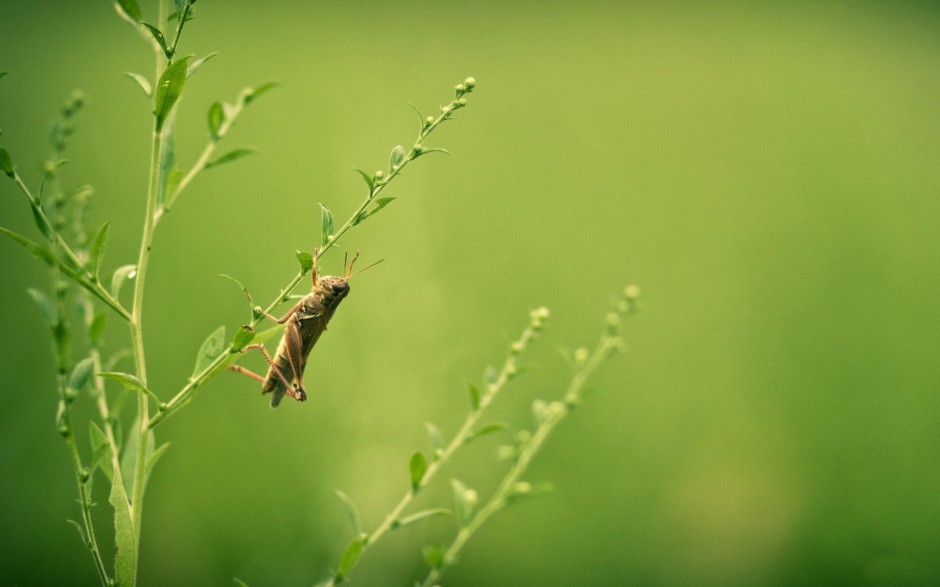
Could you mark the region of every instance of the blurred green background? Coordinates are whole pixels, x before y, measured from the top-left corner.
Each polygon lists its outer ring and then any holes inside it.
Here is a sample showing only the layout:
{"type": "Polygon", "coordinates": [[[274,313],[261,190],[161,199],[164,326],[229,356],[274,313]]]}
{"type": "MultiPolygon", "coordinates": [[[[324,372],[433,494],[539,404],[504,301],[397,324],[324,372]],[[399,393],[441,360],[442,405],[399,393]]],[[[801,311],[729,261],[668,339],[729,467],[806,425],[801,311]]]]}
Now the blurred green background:
{"type": "MultiPolygon", "coordinates": [[[[223,147],[254,146],[258,154],[199,176],[158,229],[151,268],[145,326],[151,385],[165,399],[185,382],[202,339],[222,323],[231,331],[248,319],[242,294],[218,273],[235,276],[266,302],[295,274],[294,249],[310,250],[319,236],[319,201],[345,220],[364,194],[354,168],[381,169],[392,146],[413,140],[417,125],[408,103],[432,114],[467,74],[479,80],[469,106],[429,141],[454,155],[419,160],[387,193],[401,199],[344,239],[343,247],[386,262],[361,276],[310,361],[311,401],[270,410],[252,380],[225,373],[157,433],[172,444],[148,487],[140,570],[143,585],[226,585],[234,575],[252,585],[309,585],[324,577],[351,535],[335,488],[357,501],[366,527],[374,527],[407,488],[407,457],[425,444],[425,420],[452,434],[467,412],[464,384],[501,359],[532,307],[547,305],[554,317],[528,359],[538,367],[512,386],[492,417],[525,423],[532,399],[559,397],[569,371],[558,351],[594,343],[611,297],[630,281],[643,287],[643,312],[627,325],[628,352],[605,365],[590,399],[561,428],[537,460],[528,479],[553,482],[556,492],[499,514],[472,542],[445,581],[447,585],[923,585],[940,583],[940,245],[940,8],[933,2],[648,3],[204,2],[185,34],[182,53],[221,53],[191,79],[178,112],[178,151],[183,163],[192,161],[206,139],[205,113],[211,103],[273,79],[282,85],[249,108],[223,147]]],[[[0,36],[0,121],[2,142],[35,188],[50,123],[72,88],[83,88],[89,99],[68,154],[66,184],[91,183],[97,191],[90,224],[112,221],[106,269],[134,261],[146,182],[150,107],[124,71],[152,74],[151,54],[108,3],[4,2],[0,36]]],[[[53,427],[56,402],[48,333],[24,289],[48,283],[48,272],[11,241],[1,239],[0,438],[0,584],[11,585],[93,584],[94,566],[66,519],[80,516],[66,448],[53,427]]],[[[425,573],[420,548],[450,538],[454,521],[441,519],[395,533],[368,553],[353,578],[360,585],[407,585],[425,573]]],[[[447,503],[451,475],[489,495],[501,472],[497,434],[469,447],[418,504],[447,503]]],[[[38,239],[26,203],[9,180],[0,183],[0,224],[38,239]]],[[[126,334],[112,319],[107,348],[127,346],[126,334]]],[[[101,493],[98,524],[107,538],[110,509],[101,493]]],[[[340,272],[341,255],[332,255],[324,270],[340,272]]]]}

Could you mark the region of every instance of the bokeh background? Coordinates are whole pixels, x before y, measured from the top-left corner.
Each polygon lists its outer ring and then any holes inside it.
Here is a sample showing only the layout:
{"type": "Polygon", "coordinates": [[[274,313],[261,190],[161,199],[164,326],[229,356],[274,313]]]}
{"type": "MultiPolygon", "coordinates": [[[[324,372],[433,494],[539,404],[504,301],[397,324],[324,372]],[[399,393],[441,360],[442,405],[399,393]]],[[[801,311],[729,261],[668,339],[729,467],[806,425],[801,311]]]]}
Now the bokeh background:
{"type": "MultiPolygon", "coordinates": [[[[202,2],[184,37],[182,53],[221,53],[190,80],[177,116],[181,161],[192,161],[205,141],[207,107],[249,85],[282,84],[247,110],[223,147],[256,146],[257,155],[200,175],[158,229],[150,275],[145,327],[152,388],[167,398],[185,382],[202,339],[222,323],[232,330],[248,319],[243,297],[220,273],[236,276],[265,302],[296,272],[295,249],[311,250],[319,235],[319,201],[346,219],[364,194],[353,168],[382,169],[392,146],[413,140],[417,124],[408,103],[432,114],[467,74],[479,80],[469,106],[430,141],[453,155],[418,160],[387,194],[400,199],[344,239],[343,247],[386,262],[361,276],[310,361],[311,401],[270,410],[253,381],[227,373],[157,432],[171,443],[149,486],[139,574],[144,585],[227,585],[234,576],[252,585],[309,585],[323,578],[352,534],[334,489],[351,495],[370,529],[407,489],[407,457],[425,444],[426,420],[452,434],[467,412],[465,381],[479,381],[486,365],[499,363],[533,307],[547,305],[554,316],[527,360],[534,366],[499,403],[492,417],[526,425],[532,399],[559,397],[569,371],[562,352],[595,341],[611,298],[629,282],[643,287],[642,313],[627,325],[628,351],[605,365],[592,396],[559,430],[531,468],[531,482],[552,481],[555,492],[504,511],[479,533],[445,581],[449,585],[923,585],[940,583],[940,42],[940,8],[933,2],[642,3],[588,2],[202,2]]],[[[0,128],[21,173],[36,187],[51,120],[74,87],[89,97],[67,158],[66,184],[90,183],[98,190],[90,223],[112,222],[105,270],[134,261],[145,191],[150,106],[123,71],[152,75],[151,53],[107,3],[4,2],[0,35],[0,128]]],[[[95,569],[66,519],[79,516],[67,452],[53,425],[56,402],[48,333],[24,289],[47,283],[49,273],[15,244],[1,239],[0,436],[0,585],[93,584],[95,569]]],[[[449,539],[454,521],[440,519],[393,534],[364,558],[353,579],[360,585],[406,585],[425,574],[420,549],[449,539]]],[[[505,467],[494,455],[506,432],[472,444],[417,505],[448,504],[450,476],[488,496],[505,467]]],[[[38,239],[25,202],[11,182],[0,183],[0,224],[38,239]]],[[[112,319],[107,349],[126,347],[126,335],[112,319]]],[[[102,492],[98,515],[106,538],[110,509],[102,492]]],[[[327,273],[341,271],[341,254],[324,260],[327,273]]]]}

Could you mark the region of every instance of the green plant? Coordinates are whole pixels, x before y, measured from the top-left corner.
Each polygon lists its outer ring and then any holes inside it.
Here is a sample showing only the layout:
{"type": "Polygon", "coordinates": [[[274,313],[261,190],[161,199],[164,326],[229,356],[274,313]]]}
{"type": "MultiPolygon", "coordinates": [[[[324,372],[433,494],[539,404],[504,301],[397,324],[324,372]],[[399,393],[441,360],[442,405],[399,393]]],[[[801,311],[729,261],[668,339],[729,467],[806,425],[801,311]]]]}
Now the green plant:
{"type": "MultiPolygon", "coordinates": [[[[370,173],[359,171],[368,189],[363,200],[345,222],[337,225],[329,208],[321,204],[321,236],[313,253],[296,251],[299,271],[264,309],[251,303],[251,320],[228,338],[224,327],[217,328],[202,344],[189,380],[173,394],[156,393],[149,384],[142,318],[152,243],[159,222],[200,172],[250,155],[251,149],[237,148],[218,156],[216,150],[245,109],[275,84],[243,89],[233,103],[214,102],[208,113],[209,139],[199,156],[187,169],[179,166],[174,148],[175,110],[190,78],[215,54],[197,58],[177,54],[185,27],[194,17],[194,0],[159,1],[156,24],[144,21],[137,0],[117,0],[117,12],[151,46],[156,61],[152,81],[139,73],[127,74],[152,101],[153,115],[145,214],[136,261],[118,266],[106,277],[102,272],[110,227],[108,221],[92,233],[84,224],[94,191],[88,186],[66,189],[62,176],[66,149],[85,98],[77,92],[68,100],[53,128],[50,154],[38,189],[31,189],[19,174],[8,151],[0,147],[0,171],[12,180],[26,199],[42,240],[36,241],[2,227],[0,231],[50,267],[50,293],[29,289],[52,331],[58,401],[56,421],[71,458],[80,506],[80,522],[72,521],[92,557],[102,585],[136,585],[146,485],[168,444],[157,445],[154,429],[191,402],[196,392],[238,359],[249,344],[271,338],[280,328],[256,331],[267,314],[290,298],[295,287],[314,267],[314,258],[328,254],[347,232],[384,209],[396,198],[383,193],[412,161],[427,154],[446,151],[424,145],[427,137],[464,107],[477,82],[469,77],[455,87],[453,99],[432,117],[419,114],[418,136],[409,147],[394,146],[386,169],[370,173]],[[116,553],[113,567],[105,562],[93,514],[92,488],[96,479],[108,483],[116,553]],[[130,350],[104,358],[101,345],[109,314],[127,327],[130,350]],[[91,449],[83,451],[80,437],[87,433],[74,408],[79,399],[93,404],[95,415],[87,424],[91,449]],[[131,425],[123,426],[120,416],[129,399],[137,405],[131,425]],[[130,373],[117,368],[128,355],[134,363],[130,373]],[[121,291],[131,286],[129,307],[121,301],[121,291]],[[122,391],[105,393],[106,382],[118,383],[122,391]]],[[[486,503],[479,505],[474,491],[453,479],[455,508],[434,508],[404,515],[413,500],[463,445],[504,425],[482,422],[486,410],[502,389],[522,371],[516,361],[549,317],[546,309],[533,310],[528,327],[513,345],[501,369],[487,372],[482,390],[470,385],[471,413],[450,442],[445,444],[436,425],[427,425],[433,451],[413,453],[408,465],[411,489],[371,533],[363,533],[353,501],[340,492],[357,534],[348,544],[326,584],[344,582],[367,550],[392,530],[443,514],[455,513],[459,528],[452,545],[424,551],[431,568],[425,585],[434,584],[478,527],[503,506],[543,490],[522,480],[528,464],[557,423],[580,401],[586,379],[620,342],[618,320],[635,309],[636,288],[626,290],[611,315],[607,329],[595,352],[577,351],[573,359],[576,370],[563,400],[533,405],[538,425],[533,433],[519,432],[516,443],[501,450],[512,463],[502,483],[486,503]]]]}

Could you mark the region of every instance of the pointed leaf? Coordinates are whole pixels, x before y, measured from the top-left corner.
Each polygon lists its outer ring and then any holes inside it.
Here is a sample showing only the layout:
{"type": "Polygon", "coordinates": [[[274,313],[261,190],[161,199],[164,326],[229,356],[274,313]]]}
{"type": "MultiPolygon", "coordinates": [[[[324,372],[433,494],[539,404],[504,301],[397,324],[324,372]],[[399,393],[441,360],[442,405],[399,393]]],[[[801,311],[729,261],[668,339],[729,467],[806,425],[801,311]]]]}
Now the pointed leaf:
{"type": "Polygon", "coordinates": [[[354,170],[359,173],[366,183],[369,189],[370,194],[374,188],[374,177],[360,169],[356,168],[354,170]]]}
{"type": "Polygon", "coordinates": [[[467,384],[472,410],[475,411],[479,409],[480,405],[480,393],[477,387],[469,382],[467,384]]]}
{"type": "Polygon", "coordinates": [[[202,58],[198,59],[190,64],[187,71],[187,78],[192,76],[201,66],[211,59],[218,55],[218,52],[212,52],[202,58]]]}
{"type": "Polygon", "coordinates": [[[115,542],[117,553],[115,565],[115,578],[120,585],[134,585],[136,580],[136,557],[137,553],[136,534],[134,530],[130,506],[124,486],[120,479],[116,479],[111,485],[109,501],[114,510],[115,542]]]}
{"type": "Polygon", "coordinates": [[[311,254],[304,251],[297,250],[295,253],[297,259],[301,267],[302,273],[306,274],[312,269],[313,265],[313,257],[311,254]]]}
{"type": "Polygon", "coordinates": [[[91,472],[101,467],[101,469],[110,483],[113,478],[112,450],[106,435],[93,420],[90,424],[90,431],[92,451],[91,472]]]}
{"type": "Polygon", "coordinates": [[[427,469],[427,463],[425,457],[421,451],[416,451],[412,456],[410,460],[409,467],[412,490],[416,491],[420,488],[422,480],[427,469]]]}
{"type": "Polygon", "coordinates": [[[242,325],[236,333],[230,345],[231,352],[236,352],[240,351],[250,344],[256,335],[255,331],[248,325],[242,325]]]}
{"type": "Polygon", "coordinates": [[[8,152],[5,148],[0,147],[0,171],[7,175],[8,177],[12,178],[14,177],[14,173],[12,160],[8,152]]]}
{"type": "Polygon", "coordinates": [[[461,528],[466,527],[472,518],[478,499],[477,492],[469,488],[457,479],[451,479],[455,504],[455,512],[457,516],[458,523],[461,528]]]}
{"type": "Polygon", "coordinates": [[[422,556],[431,568],[440,568],[443,564],[446,551],[443,547],[437,546],[427,546],[422,549],[422,556]]]}
{"type": "Polygon", "coordinates": [[[118,299],[120,291],[125,280],[132,279],[136,276],[136,265],[123,265],[115,270],[112,276],[110,290],[112,297],[118,299]]]}
{"type": "Polygon", "coordinates": [[[173,56],[167,44],[165,37],[159,28],[146,22],[141,21],[140,24],[148,29],[163,51],[168,60],[173,56]]]}
{"type": "Polygon", "coordinates": [[[69,378],[68,387],[78,392],[82,391],[87,383],[96,363],[92,357],[87,357],[78,363],[74,368],[69,378]]]}
{"type": "Polygon", "coordinates": [[[351,499],[343,492],[337,489],[335,492],[343,503],[347,516],[351,523],[355,532],[358,535],[362,533],[359,514],[357,508],[351,499]]]}
{"type": "Polygon", "coordinates": [[[141,75],[133,72],[125,72],[124,75],[136,82],[143,91],[148,98],[152,96],[152,88],[150,83],[148,79],[141,75]]]}
{"type": "Polygon", "coordinates": [[[59,265],[65,273],[65,267],[63,263],[57,259],[53,253],[45,247],[36,243],[25,237],[0,226],[0,232],[8,236],[25,248],[36,257],[50,265],[59,265]]]}
{"type": "Polygon", "coordinates": [[[82,526],[76,521],[71,519],[67,519],[66,522],[75,527],[78,532],[83,543],[88,548],[88,541],[84,530],[82,526]]]}
{"type": "Polygon", "coordinates": [[[395,528],[402,528],[433,517],[452,515],[451,511],[445,508],[434,508],[432,509],[424,510],[408,516],[397,521],[393,526],[395,528]]]}
{"type": "Polygon", "coordinates": [[[268,82],[256,88],[248,88],[244,94],[244,103],[247,105],[265,93],[279,86],[276,82],[268,82]]]}
{"type": "Polygon", "coordinates": [[[89,270],[91,274],[97,278],[104,251],[108,240],[110,222],[105,222],[95,235],[92,244],[90,252],[89,270]]]}
{"type": "Polygon", "coordinates": [[[216,166],[231,162],[252,154],[256,152],[256,150],[251,148],[239,148],[233,150],[210,162],[205,165],[205,169],[209,169],[216,166]]]}
{"type": "Polygon", "coordinates": [[[322,203],[320,204],[321,210],[321,246],[326,246],[331,241],[330,237],[332,236],[334,228],[334,223],[332,214],[328,208],[326,208],[322,203]]]}
{"type": "Polygon", "coordinates": [[[51,326],[55,325],[57,321],[57,313],[49,297],[44,292],[30,287],[27,291],[30,296],[34,301],[46,319],[47,323],[51,326]]]}
{"type": "Polygon", "coordinates": [[[161,129],[181,94],[186,78],[186,74],[190,57],[188,56],[171,63],[160,77],[155,93],[155,104],[156,126],[157,130],[161,129]]]}
{"type": "Polygon", "coordinates": [[[154,450],[149,454],[146,462],[145,477],[145,485],[152,471],[158,461],[166,452],[170,446],[169,441],[154,450]]]}
{"type": "Polygon", "coordinates": [[[140,392],[159,400],[155,395],[136,375],[120,372],[98,372],[98,376],[113,380],[118,382],[126,389],[140,392]]]}
{"type": "Polygon", "coordinates": [[[392,150],[390,154],[389,161],[389,168],[391,172],[401,165],[405,158],[405,151],[402,145],[396,145],[392,150]]]}
{"type": "Polygon", "coordinates": [[[200,373],[221,354],[225,351],[225,326],[223,325],[216,329],[202,344],[198,353],[195,366],[192,375],[193,378],[200,373]]]}
{"type": "Polygon", "coordinates": [[[479,429],[473,432],[468,436],[467,441],[473,440],[487,434],[508,428],[508,424],[501,422],[497,422],[482,427],[479,429]]]}
{"type": "Polygon", "coordinates": [[[342,583],[356,565],[361,554],[366,536],[362,535],[354,539],[347,545],[342,554],[337,568],[334,575],[334,583],[342,583]]]}
{"type": "Polygon", "coordinates": [[[220,102],[214,102],[210,107],[208,115],[208,123],[211,135],[215,139],[220,138],[219,132],[225,120],[224,108],[220,102]]]}
{"type": "Polygon", "coordinates": [[[142,15],[140,8],[136,0],[117,0],[117,6],[124,14],[128,18],[135,21],[139,21],[141,19],[142,15]]]}

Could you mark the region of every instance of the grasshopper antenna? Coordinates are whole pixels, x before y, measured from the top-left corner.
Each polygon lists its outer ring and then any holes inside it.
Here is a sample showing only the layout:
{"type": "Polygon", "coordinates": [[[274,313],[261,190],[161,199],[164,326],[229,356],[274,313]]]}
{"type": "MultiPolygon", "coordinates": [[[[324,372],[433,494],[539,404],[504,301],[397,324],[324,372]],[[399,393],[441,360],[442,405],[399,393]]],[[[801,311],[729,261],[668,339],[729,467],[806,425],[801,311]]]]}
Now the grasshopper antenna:
{"type": "Polygon", "coordinates": [[[346,279],[348,280],[357,275],[375,266],[384,261],[384,259],[381,259],[365,267],[354,273],[352,273],[352,268],[353,264],[358,257],[358,251],[347,271],[346,279]]]}

